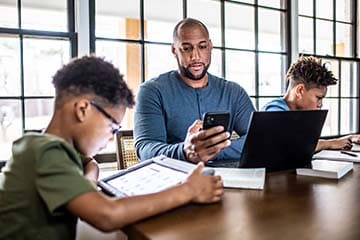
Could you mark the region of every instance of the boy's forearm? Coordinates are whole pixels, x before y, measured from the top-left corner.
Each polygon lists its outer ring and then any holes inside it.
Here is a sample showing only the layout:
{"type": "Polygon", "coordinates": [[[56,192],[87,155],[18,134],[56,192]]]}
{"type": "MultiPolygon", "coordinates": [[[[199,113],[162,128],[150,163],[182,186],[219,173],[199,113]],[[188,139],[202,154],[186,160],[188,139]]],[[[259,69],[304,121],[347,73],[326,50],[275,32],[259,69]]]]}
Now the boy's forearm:
{"type": "Polygon", "coordinates": [[[97,162],[93,159],[92,159],[85,164],[84,169],[84,175],[85,177],[96,185],[98,179],[99,173],[99,168],[97,162]]]}

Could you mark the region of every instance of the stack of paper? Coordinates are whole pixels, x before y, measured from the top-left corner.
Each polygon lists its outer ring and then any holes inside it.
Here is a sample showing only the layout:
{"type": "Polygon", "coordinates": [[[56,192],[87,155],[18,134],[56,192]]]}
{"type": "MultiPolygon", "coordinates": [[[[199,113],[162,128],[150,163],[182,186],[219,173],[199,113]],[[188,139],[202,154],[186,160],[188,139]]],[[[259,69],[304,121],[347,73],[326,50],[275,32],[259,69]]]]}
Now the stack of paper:
{"type": "Polygon", "coordinates": [[[215,175],[219,175],[221,176],[223,181],[224,187],[231,188],[236,188],[257,189],[262,189],[264,188],[265,178],[265,168],[253,168],[249,169],[243,168],[214,168],[215,170],[215,175]]]}
{"type": "Polygon", "coordinates": [[[297,175],[313,176],[326,178],[339,179],[342,177],[347,173],[353,169],[353,163],[351,162],[328,161],[326,161],[328,160],[316,160],[312,161],[312,168],[300,168],[296,169],[297,175]]]}
{"type": "Polygon", "coordinates": [[[356,162],[360,162],[360,153],[349,151],[343,151],[325,150],[320,151],[320,152],[313,155],[313,159],[324,160],[330,160],[343,161],[356,162]]]}

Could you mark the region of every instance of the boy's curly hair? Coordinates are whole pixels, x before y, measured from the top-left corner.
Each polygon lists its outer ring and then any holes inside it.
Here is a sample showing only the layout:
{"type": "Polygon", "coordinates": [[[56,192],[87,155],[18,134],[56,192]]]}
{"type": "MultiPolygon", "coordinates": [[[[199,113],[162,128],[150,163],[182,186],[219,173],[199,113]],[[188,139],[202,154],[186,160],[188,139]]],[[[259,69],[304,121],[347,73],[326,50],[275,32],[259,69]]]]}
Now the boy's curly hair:
{"type": "Polygon", "coordinates": [[[308,88],[323,86],[333,85],[337,83],[337,79],[334,76],[332,72],[326,68],[325,64],[322,63],[322,60],[311,56],[307,57],[301,56],[296,62],[291,65],[286,75],[286,78],[291,87],[292,87],[300,83],[304,83],[305,87],[308,88]]]}
{"type": "Polygon", "coordinates": [[[132,107],[135,103],[133,94],[123,79],[123,75],[110,63],[101,58],[93,56],[83,56],[85,57],[75,59],[57,71],[52,81],[55,87],[56,93],[56,103],[59,104],[65,97],[70,95],[77,96],[88,94],[93,94],[98,100],[104,104],[114,106],[119,105],[123,105],[126,107],[132,107]]]}

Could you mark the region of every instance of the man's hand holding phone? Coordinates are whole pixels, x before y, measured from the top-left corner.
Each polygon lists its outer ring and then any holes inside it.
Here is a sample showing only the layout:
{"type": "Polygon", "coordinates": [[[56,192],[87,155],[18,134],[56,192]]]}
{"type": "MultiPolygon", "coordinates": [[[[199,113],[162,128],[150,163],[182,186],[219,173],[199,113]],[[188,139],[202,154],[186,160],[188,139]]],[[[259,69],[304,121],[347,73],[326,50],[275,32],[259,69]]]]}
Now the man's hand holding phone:
{"type": "Polygon", "coordinates": [[[216,116],[217,113],[211,113],[210,116],[214,125],[209,124],[210,122],[207,117],[208,115],[205,114],[204,121],[197,120],[188,128],[187,135],[184,142],[184,152],[187,160],[195,163],[200,162],[206,162],[213,158],[223,149],[231,145],[230,134],[227,130],[228,120],[228,116],[224,118],[224,113],[218,113],[219,115],[216,116]],[[225,124],[219,124],[218,119],[225,124]],[[205,120],[207,123],[205,124],[205,120]]]}

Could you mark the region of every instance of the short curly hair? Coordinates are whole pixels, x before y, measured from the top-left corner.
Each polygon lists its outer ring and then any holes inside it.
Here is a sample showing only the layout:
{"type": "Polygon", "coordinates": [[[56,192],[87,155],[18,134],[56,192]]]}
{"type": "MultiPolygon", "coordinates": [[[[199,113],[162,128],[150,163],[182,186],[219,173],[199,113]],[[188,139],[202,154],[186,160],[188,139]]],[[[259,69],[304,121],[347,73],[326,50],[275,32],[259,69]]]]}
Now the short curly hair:
{"type": "Polygon", "coordinates": [[[325,64],[322,63],[322,59],[316,58],[312,56],[307,57],[301,56],[298,60],[291,65],[286,75],[286,79],[288,80],[288,84],[292,87],[300,83],[304,84],[307,89],[316,87],[323,86],[333,85],[337,83],[337,79],[334,76],[332,72],[326,68],[325,64]]]}
{"type": "Polygon", "coordinates": [[[57,71],[53,78],[53,82],[56,92],[56,103],[60,104],[65,97],[70,95],[77,96],[88,94],[93,95],[98,101],[103,103],[103,104],[112,106],[123,105],[126,107],[132,107],[135,103],[133,94],[128,87],[118,69],[116,68],[110,63],[99,57],[91,56],[85,56],[73,60],[69,63],[57,71]]]}

